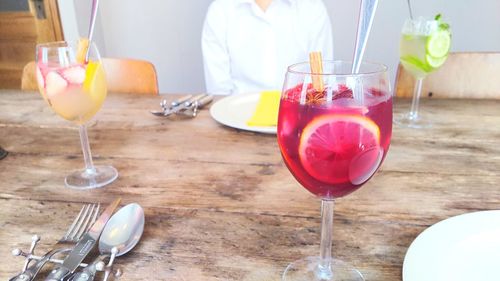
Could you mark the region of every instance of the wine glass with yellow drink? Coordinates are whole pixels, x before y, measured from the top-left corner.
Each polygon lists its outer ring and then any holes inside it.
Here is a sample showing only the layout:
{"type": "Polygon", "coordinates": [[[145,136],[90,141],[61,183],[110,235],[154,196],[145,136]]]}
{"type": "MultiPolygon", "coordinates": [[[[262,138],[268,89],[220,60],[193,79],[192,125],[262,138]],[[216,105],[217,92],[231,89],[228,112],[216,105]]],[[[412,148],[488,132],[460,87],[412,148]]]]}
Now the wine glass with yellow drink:
{"type": "Polygon", "coordinates": [[[91,189],[104,186],[112,182],[118,177],[118,173],[113,166],[94,166],[93,163],[85,124],[99,111],[106,97],[107,90],[105,73],[98,50],[94,44],[89,44],[87,40],[81,40],[75,43],[61,42],[46,43],[37,45],[36,54],[36,74],[39,90],[44,99],[59,116],[78,125],[85,164],[85,168],[72,173],[65,178],[65,185],[70,188],[81,189],[91,189]]]}

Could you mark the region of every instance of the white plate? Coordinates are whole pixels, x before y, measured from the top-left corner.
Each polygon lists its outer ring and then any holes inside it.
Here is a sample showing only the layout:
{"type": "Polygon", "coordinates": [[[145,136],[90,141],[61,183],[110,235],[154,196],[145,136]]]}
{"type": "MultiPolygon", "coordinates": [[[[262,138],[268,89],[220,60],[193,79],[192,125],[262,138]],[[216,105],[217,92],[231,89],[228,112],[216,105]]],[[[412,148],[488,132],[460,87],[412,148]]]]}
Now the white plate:
{"type": "Polygon", "coordinates": [[[500,210],[495,211],[485,211],[465,214],[450,218],[433,225],[420,234],[410,246],[406,254],[403,267],[403,281],[500,281],[500,210]]]}
{"type": "Polygon", "coordinates": [[[218,122],[224,125],[238,129],[263,133],[272,134],[276,134],[276,126],[266,127],[261,127],[247,126],[246,121],[250,119],[254,112],[258,103],[260,97],[260,93],[252,93],[250,94],[246,94],[232,95],[221,99],[213,104],[210,109],[211,116],[218,122]]]}

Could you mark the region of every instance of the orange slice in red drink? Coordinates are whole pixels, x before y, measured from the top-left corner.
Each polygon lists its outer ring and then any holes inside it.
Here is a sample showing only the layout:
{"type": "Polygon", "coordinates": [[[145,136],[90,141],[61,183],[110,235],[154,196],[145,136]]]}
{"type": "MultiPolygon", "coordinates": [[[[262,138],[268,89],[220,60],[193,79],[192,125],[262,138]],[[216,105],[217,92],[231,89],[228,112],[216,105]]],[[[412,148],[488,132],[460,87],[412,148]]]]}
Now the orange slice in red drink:
{"type": "Polygon", "coordinates": [[[329,184],[333,184],[348,183],[356,185],[362,184],[372,176],[380,164],[383,154],[380,145],[380,131],[378,126],[370,119],[361,115],[347,114],[330,114],[317,117],[310,122],[304,129],[301,136],[299,147],[300,160],[303,167],[311,176],[320,181],[329,184]]]}

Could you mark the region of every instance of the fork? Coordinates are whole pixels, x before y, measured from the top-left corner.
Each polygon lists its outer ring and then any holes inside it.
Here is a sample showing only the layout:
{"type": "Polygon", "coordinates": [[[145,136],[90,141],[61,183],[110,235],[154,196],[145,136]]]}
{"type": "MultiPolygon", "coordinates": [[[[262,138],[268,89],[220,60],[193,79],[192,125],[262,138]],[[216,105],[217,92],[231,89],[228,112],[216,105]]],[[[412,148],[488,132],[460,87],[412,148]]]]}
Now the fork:
{"type": "MultiPolygon", "coordinates": [[[[82,208],[77,216],[66,232],[57,243],[53,245],[53,250],[50,250],[32,265],[28,269],[28,266],[31,260],[28,255],[17,249],[12,252],[28,257],[23,269],[23,272],[9,279],[9,281],[30,281],[34,279],[44,265],[55,255],[66,250],[61,246],[69,244],[76,244],[81,237],[86,233],[96,220],[100,208],[100,204],[85,204],[82,208]]],[[[33,243],[30,252],[34,249],[33,243]]]]}

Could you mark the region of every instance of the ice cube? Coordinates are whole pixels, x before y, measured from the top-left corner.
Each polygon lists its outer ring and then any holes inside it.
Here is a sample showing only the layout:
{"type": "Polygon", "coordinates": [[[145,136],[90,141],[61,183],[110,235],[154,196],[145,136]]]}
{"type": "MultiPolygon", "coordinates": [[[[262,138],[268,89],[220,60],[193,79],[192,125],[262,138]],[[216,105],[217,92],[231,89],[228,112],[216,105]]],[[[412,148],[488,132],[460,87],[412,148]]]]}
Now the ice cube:
{"type": "Polygon", "coordinates": [[[68,82],[56,72],[52,71],[47,74],[45,82],[46,95],[49,96],[54,96],[59,94],[65,90],[68,85],[68,82]]]}
{"type": "Polygon", "coordinates": [[[81,66],[74,66],[66,69],[62,71],[62,74],[65,79],[70,83],[75,84],[81,84],[84,82],[85,78],[85,68],[81,66]]]}

